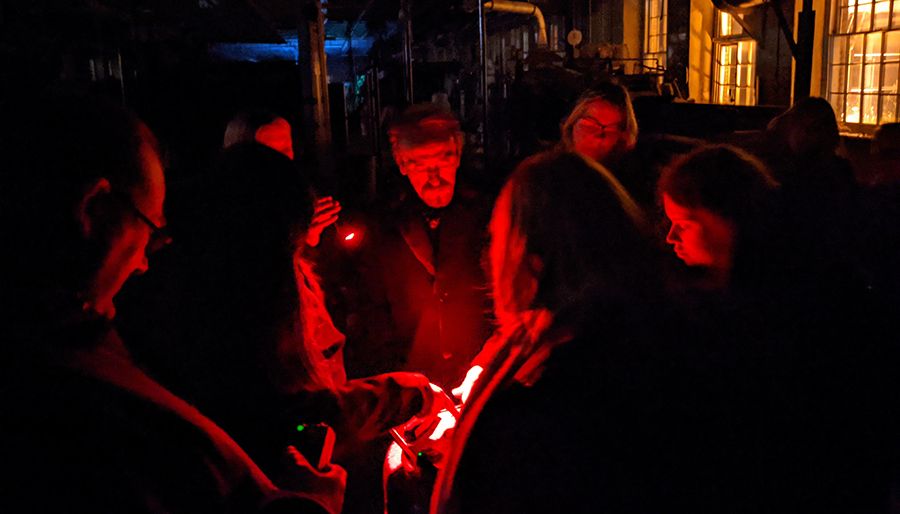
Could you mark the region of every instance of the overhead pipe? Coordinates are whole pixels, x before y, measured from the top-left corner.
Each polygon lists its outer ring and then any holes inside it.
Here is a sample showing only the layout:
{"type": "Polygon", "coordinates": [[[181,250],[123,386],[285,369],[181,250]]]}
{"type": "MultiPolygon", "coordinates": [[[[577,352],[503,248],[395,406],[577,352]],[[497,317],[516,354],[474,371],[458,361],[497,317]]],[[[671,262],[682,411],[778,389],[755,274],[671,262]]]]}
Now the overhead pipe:
{"type": "Polygon", "coordinates": [[[487,153],[488,143],[488,101],[487,78],[487,64],[486,25],[485,21],[486,11],[485,4],[478,3],[479,24],[479,50],[480,78],[480,92],[482,100],[482,137],[481,144],[485,154],[487,153]]]}
{"type": "Polygon", "coordinates": [[[521,14],[532,15],[536,18],[539,27],[538,42],[538,46],[548,46],[547,34],[545,21],[542,13],[539,8],[535,5],[525,2],[501,0],[495,0],[484,3],[484,10],[491,10],[518,13],[521,14]]]}

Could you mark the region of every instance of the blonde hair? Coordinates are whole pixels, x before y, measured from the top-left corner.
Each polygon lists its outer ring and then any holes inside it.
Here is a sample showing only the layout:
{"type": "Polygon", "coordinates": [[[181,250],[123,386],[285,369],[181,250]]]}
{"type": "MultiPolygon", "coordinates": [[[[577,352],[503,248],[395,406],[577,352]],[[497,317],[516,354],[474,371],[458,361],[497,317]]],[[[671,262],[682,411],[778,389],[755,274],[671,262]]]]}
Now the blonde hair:
{"type": "Polygon", "coordinates": [[[610,83],[606,83],[597,89],[586,92],[582,95],[570,114],[561,125],[561,142],[564,148],[571,151],[574,147],[573,130],[576,123],[585,116],[590,105],[601,102],[606,102],[614,106],[622,113],[625,123],[625,137],[622,150],[629,151],[636,145],[638,134],[638,127],[636,118],[628,91],[622,86],[610,83]]]}

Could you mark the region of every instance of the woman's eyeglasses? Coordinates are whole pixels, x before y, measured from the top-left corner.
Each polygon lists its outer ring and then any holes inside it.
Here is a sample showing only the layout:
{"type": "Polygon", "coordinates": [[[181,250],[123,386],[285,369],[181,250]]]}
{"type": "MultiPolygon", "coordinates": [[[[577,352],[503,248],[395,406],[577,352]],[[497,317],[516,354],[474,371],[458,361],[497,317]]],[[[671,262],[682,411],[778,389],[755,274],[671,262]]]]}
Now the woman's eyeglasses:
{"type": "Polygon", "coordinates": [[[580,129],[586,133],[593,136],[602,136],[604,137],[625,132],[625,121],[623,120],[613,123],[603,124],[588,115],[579,119],[577,123],[580,129]]]}

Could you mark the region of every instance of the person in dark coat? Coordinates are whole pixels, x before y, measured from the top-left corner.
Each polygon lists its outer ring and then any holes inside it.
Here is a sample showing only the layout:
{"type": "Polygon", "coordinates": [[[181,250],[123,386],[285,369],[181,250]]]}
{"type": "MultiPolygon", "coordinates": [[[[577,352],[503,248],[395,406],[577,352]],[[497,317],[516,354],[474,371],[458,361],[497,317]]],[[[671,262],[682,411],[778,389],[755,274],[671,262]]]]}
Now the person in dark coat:
{"type": "MultiPolygon", "coordinates": [[[[647,500],[630,496],[653,481],[657,440],[650,435],[658,426],[645,413],[653,411],[658,399],[644,393],[648,365],[661,340],[654,327],[664,304],[656,261],[657,253],[647,236],[649,232],[640,209],[608,171],[576,154],[542,153],[525,161],[511,176],[496,203],[491,224],[490,264],[494,307],[500,329],[476,360],[485,368],[471,390],[454,433],[452,447],[438,475],[430,512],[545,512],[616,511],[621,507],[647,500]]],[[[642,491],[654,498],[669,492],[662,488],[642,491]]]]}
{"type": "MultiPolygon", "coordinates": [[[[491,333],[491,323],[488,315],[489,303],[481,262],[491,204],[486,197],[456,182],[463,145],[463,135],[453,115],[427,103],[407,109],[390,131],[394,156],[401,173],[408,179],[396,196],[374,209],[374,213],[359,217],[364,228],[353,244],[350,269],[356,276],[345,295],[348,368],[354,368],[359,375],[403,369],[424,373],[430,381],[446,389],[457,385],[464,375],[469,363],[491,333]]],[[[355,222],[348,216],[348,225],[355,222]]]]}
{"type": "MultiPolygon", "coordinates": [[[[325,454],[331,449],[315,438],[317,431],[296,428],[326,424],[335,431],[334,462],[348,470],[348,491],[365,479],[352,466],[382,457],[371,445],[388,437],[388,430],[432,409],[434,395],[427,378],[421,374],[397,372],[349,380],[343,363],[344,336],[332,322],[321,287],[306,254],[305,238],[313,208],[310,184],[285,155],[257,142],[247,142],[228,147],[183,197],[192,201],[180,207],[181,218],[173,227],[180,241],[172,247],[164,274],[154,276],[154,289],[159,294],[157,314],[138,321],[158,344],[167,346],[167,354],[154,360],[176,387],[231,433],[277,484],[283,478],[279,473],[282,448],[290,444],[314,452],[306,456],[326,466],[329,458],[319,459],[319,449],[325,454]]],[[[381,484],[377,478],[371,480],[375,489],[381,484]]]]}

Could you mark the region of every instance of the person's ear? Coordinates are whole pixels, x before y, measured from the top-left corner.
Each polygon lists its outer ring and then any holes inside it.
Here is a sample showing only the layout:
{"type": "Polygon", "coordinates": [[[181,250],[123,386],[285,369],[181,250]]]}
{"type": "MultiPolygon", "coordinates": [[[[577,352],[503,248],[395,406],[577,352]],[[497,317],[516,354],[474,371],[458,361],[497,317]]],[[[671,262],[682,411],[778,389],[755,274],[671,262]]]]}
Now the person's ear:
{"type": "Polygon", "coordinates": [[[111,185],[107,179],[101,177],[88,184],[85,188],[77,208],[77,215],[80,231],[85,238],[91,237],[98,229],[98,225],[104,214],[111,192],[111,185]]]}
{"type": "Polygon", "coordinates": [[[395,148],[393,151],[393,156],[396,163],[401,174],[405,176],[407,175],[406,167],[404,165],[404,160],[401,151],[395,148]]]}
{"type": "Polygon", "coordinates": [[[456,136],[457,158],[461,158],[461,157],[463,150],[464,144],[464,140],[463,136],[459,135],[460,136],[456,136]]]}

